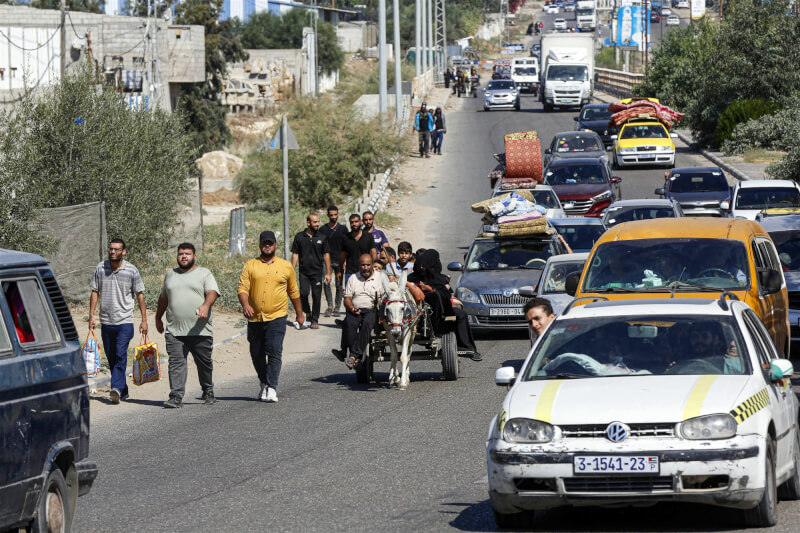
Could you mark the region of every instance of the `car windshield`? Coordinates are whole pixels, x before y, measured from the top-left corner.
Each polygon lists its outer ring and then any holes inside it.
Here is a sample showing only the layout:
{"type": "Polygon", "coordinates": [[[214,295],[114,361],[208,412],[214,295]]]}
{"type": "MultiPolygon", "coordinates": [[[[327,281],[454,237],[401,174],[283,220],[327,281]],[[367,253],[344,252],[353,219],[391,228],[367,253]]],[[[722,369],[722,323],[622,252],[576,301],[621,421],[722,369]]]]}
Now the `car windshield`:
{"type": "Polygon", "coordinates": [[[677,172],[670,175],[668,181],[668,191],[675,193],[691,193],[718,192],[729,191],[729,186],[727,180],[720,171],[711,171],[709,172],[694,172],[690,173],[682,172],[677,172]]]}
{"type": "Polygon", "coordinates": [[[800,270],[800,230],[788,230],[786,231],[780,231],[770,232],[770,236],[776,246],[781,263],[785,270],[790,271],[795,271],[800,270]]]}
{"type": "Polygon", "coordinates": [[[524,381],[549,379],[643,375],[742,375],[751,373],[745,345],[732,316],[648,315],[629,317],[605,317],[556,320],[543,335],[527,368],[522,374],[524,381]]]}
{"type": "Polygon", "coordinates": [[[620,139],[654,138],[668,138],[669,136],[663,126],[659,125],[627,125],[620,134],[620,139]]]}
{"type": "Polygon", "coordinates": [[[561,207],[556,196],[552,191],[548,190],[532,190],[531,192],[537,205],[541,205],[547,209],[557,209],[561,208],[561,207]]]}
{"type": "Polygon", "coordinates": [[[796,188],[782,187],[776,187],[774,188],[741,188],[737,195],[735,208],[740,209],[763,209],[775,207],[800,207],[800,193],[796,188]]]}
{"type": "Polygon", "coordinates": [[[576,9],[576,12],[577,16],[588,16],[592,15],[593,10],[591,9],[576,9]]]}
{"type": "Polygon", "coordinates": [[[606,182],[602,167],[601,165],[576,165],[574,166],[561,166],[549,168],[545,175],[545,183],[549,185],[582,184],[601,184],[606,182]]]}
{"type": "Polygon", "coordinates": [[[592,108],[588,107],[583,110],[581,117],[581,121],[587,121],[608,120],[611,116],[611,112],[604,107],[600,108],[592,108]]]}
{"type": "Polygon", "coordinates": [[[536,67],[519,67],[514,69],[514,75],[521,76],[536,76],[536,67]]]}
{"type": "Polygon", "coordinates": [[[501,81],[496,80],[488,82],[488,90],[510,90],[514,88],[513,82],[505,81],[501,81]]]}
{"type": "Polygon", "coordinates": [[[653,239],[639,239],[604,243],[598,246],[587,268],[583,285],[583,292],[603,292],[624,291],[637,292],[660,291],[718,292],[723,289],[741,290],[749,286],[749,275],[748,258],[745,246],[742,242],[729,239],[678,238],[657,238],[653,239]]]}
{"type": "Polygon", "coordinates": [[[660,218],[671,218],[676,216],[674,209],[668,206],[660,207],[628,206],[615,206],[611,205],[607,210],[604,220],[605,226],[610,227],[620,223],[638,220],[644,220],[660,218]]]}
{"type": "Polygon", "coordinates": [[[597,239],[606,231],[603,225],[578,225],[570,226],[560,225],[556,226],[556,230],[565,240],[573,251],[584,250],[590,251],[597,239]]]}
{"type": "Polygon", "coordinates": [[[559,153],[595,151],[602,151],[594,135],[571,135],[569,136],[562,136],[557,138],[555,144],[555,151],[559,153]]]}
{"type": "Polygon", "coordinates": [[[516,269],[514,268],[542,269],[548,258],[554,254],[553,246],[549,240],[516,240],[505,239],[501,240],[495,240],[475,241],[468,255],[466,266],[466,271],[516,269]]]}
{"type": "Polygon", "coordinates": [[[547,72],[547,81],[588,81],[588,70],[586,66],[578,65],[552,65],[547,72]]]}
{"type": "Polygon", "coordinates": [[[565,293],[565,284],[566,276],[573,272],[581,272],[586,262],[582,260],[580,261],[566,261],[553,263],[550,267],[544,274],[543,284],[541,294],[560,294],[565,293]]]}

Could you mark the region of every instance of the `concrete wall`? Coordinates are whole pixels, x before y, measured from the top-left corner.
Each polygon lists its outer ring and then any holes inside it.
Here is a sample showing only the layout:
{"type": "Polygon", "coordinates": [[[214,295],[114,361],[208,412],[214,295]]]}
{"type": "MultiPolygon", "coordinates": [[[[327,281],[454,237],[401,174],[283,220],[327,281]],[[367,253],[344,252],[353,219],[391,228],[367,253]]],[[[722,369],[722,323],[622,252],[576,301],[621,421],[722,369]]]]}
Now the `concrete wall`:
{"type": "Polygon", "coordinates": [[[346,52],[350,53],[372,47],[377,45],[377,29],[375,24],[371,22],[360,21],[354,22],[339,22],[337,29],[337,38],[342,49],[346,52]]]}
{"type": "MultiPolygon", "coordinates": [[[[73,71],[90,58],[95,66],[106,75],[107,79],[120,85],[129,100],[139,105],[149,106],[156,105],[166,110],[174,110],[178,83],[196,83],[205,81],[205,39],[203,26],[173,26],[159,18],[152,51],[146,50],[145,27],[146,19],[134,17],[72,12],[66,22],[66,73],[73,71]],[[125,91],[122,85],[124,71],[133,72],[142,77],[142,90],[125,91]],[[155,70],[152,80],[146,80],[148,70],[145,59],[153,56],[155,70]],[[148,87],[154,83],[158,89],[154,99],[148,92],[148,87]]],[[[0,34],[0,101],[9,101],[21,94],[27,80],[28,87],[43,87],[60,79],[60,11],[0,5],[0,29],[8,38],[0,34]]]]}

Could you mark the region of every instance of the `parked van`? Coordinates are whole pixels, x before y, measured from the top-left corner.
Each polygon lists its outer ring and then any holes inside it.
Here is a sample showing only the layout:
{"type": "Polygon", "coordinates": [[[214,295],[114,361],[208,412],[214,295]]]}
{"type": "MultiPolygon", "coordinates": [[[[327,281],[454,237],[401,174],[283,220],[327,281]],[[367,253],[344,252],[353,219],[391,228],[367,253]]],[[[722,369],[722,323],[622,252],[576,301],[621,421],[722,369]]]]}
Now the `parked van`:
{"type": "Polygon", "coordinates": [[[574,273],[567,279],[566,290],[577,298],[599,296],[612,300],[647,298],[719,298],[720,293],[726,293],[747,303],[756,313],[769,331],[776,346],[784,357],[789,357],[790,347],[787,288],[778,254],[770,236],[758,223],[743,219],[681,218],[648,220],[622,223],[609,229],[596,241],[582,274],[574,273]]]}
{"type": "Polygon", "coordinates": [[[0,412],[0,532],[12,528],[30,528],[34,531],[70,531],[78,496],[88,492],[97,474],[96,464],[88,459],[89,435],[89,399],[86,369],[81,357],[81,346],[71,315],[52,271],[43,258],[37,255],[0,249],[0,412]]]}

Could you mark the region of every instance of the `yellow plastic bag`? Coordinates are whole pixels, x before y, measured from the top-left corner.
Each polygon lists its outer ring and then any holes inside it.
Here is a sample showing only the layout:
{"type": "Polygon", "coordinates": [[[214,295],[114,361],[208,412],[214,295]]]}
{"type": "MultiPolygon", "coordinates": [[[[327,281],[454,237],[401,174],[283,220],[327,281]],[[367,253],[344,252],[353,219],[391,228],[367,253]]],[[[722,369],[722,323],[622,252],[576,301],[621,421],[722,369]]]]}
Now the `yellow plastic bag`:
{"type": "Polygon", "coordinates": [[[161,367],[157,344],[154,342],[150,342],[148,336],[144,335],[140,344],[134,348],[133,372],[133,381],[135,385],[139,386],[145,383],[154,382],[160,380],[161,376],[161,367]]]}

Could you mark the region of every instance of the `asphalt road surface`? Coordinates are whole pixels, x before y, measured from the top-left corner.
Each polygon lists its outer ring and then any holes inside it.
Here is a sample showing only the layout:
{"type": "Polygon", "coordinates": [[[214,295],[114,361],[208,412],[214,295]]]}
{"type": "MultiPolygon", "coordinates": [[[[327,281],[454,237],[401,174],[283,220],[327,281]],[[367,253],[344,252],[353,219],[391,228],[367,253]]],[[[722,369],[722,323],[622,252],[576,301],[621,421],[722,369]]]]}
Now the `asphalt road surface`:
{"type": "MultiPolygon", "coordinates": [[[[483,362],[461,359],[461,373],[457,382],[442,382],[440,364],[413,362],[411,387],[405,392],[387,388],[383,383],[362,387],[329,353],[283,366],[278,404],[256,402],[256,379],[234,381],[217,388],[218,404],[211,408],[197,406],[166,412],[156,404],[134,417],[103,420],[92,425],[90,457],[98,462],[100,474],[90,494],[79,500],[75,531],[238,531],[493,531],[495,526],[487,496],[485,442],[489,422],[499,409],[505,390],[494,385],[493,376],[498,367],[519,362],[526,355],[528,342],[525,334],[486,337],[479,341],[483,362]]],[[[461,258],[479,224],[468,206],[490,194],[486,174],[495,166],[491,154],[503,150],[503,134],[536,128],[546,144],[555,132],[573,129],[575,110],[544,114],[539,103],[525,97],[522,111],[483,112],[477,97],[449,115],[444,147],[448,169],[446,175],[435,177],[418,201],[438,208],[438,216],[430,222],[428,247],[438,247],[444,263],[461,258]]],[[[647,508],[555,510],[538,514],[534,529],[545,531],[735,531],[739,525],[737,512],[707,507],[665,504],[647,508]]],[[[621,171],[624,198],[653,197],[653,189],[663,182],[663,170],[621,171]]],[[[800,503],[780,503],[778,532],[797,531],[800,503]]],[[[696,157],[680,151],[678,165],[697,164],[696,157]]],[[[318,331],[337,343],[338,330],[318,331]]],[[[376,369],[385,380],[385,366],[376,369]]]]}

